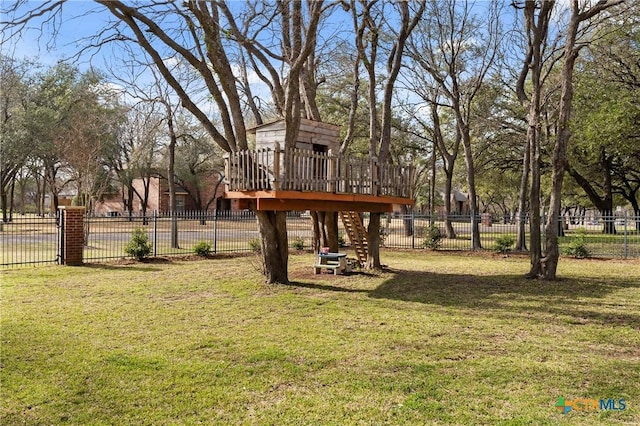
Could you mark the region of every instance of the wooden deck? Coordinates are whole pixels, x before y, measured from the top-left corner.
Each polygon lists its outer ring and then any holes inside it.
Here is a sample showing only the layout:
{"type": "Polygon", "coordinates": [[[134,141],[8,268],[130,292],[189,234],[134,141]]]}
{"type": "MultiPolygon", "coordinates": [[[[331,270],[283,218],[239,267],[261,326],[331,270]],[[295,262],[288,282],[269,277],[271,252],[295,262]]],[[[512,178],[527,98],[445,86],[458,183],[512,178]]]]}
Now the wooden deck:
{"type": "Polygon", "coordinates": [[[330,211],[348,211],[391,212],[393,204],[414,204],[412,191],[413,185],[413,167],[381,164],[374,160],[353,158],[335,155],[331,153],[317,153],[303,149],[282,150],[275,148],[236,152],[225,155],[226,192],[224,197],[239,200],[241,208],[254,208],[258,210],[299,211],[307,210],[330,211]]]}

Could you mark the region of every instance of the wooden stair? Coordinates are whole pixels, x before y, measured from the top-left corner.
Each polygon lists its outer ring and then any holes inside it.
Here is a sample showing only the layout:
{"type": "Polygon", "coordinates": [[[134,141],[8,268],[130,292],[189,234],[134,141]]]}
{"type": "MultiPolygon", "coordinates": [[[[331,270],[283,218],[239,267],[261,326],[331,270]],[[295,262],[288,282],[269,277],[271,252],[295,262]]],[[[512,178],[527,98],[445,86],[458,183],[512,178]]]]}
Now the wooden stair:
{"type": "Polygon", "coordinates": [[[364,227],[362,221],[358,212],[348,211],[342,211],[339,213],[342,220],[343,225],[347,233],[352,246],[353,247],[361,267],[365,265],[367,261],[368,249],[367,232],[364,227]]]}

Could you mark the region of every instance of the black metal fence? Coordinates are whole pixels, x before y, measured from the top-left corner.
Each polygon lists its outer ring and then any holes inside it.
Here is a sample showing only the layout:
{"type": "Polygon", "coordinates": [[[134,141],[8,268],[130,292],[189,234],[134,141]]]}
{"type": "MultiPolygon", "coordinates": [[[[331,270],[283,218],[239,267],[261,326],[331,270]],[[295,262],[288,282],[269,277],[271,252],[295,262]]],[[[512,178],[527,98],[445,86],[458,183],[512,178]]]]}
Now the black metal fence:
{"type": "MultiPolygon", "coordinates": [[[[85,217],[84,261],[95,262],[126,257],[124,249],[134,229],[141,228],[145,230],[152,245],[152,256],[191,255],[197,243],[205,242],[210,245],[212,253],[247,252],[259,248],[259,234],[255,216],[250,212],[181,212],[174,214],[155,214],[145,217],[85,217]]],[[[559,227],[565,233],[560,238],[561,251],[566,255],[577,247],[584,249],[580,254],[603,258],[640,258],[640,217],[608,216],[585,218],[564,218],[559,227]]],[[[381,226],[382,246],[389,248],[459,250],[471,250],[471,221],[469,216],[449,216],[449,221],[455,234],[455,238],[447,237],[444,217],[412,214],[408,215],[383,215],[381,226]]],[[[15,216],[12,221],[0,225],[0,267],[9,267],[57,263],[59,247],[59,232],[55,217],[15,216]]],[[[488,251],[503,247],[516,238],[518,223],[508,218],[493,220],[486,216],[477,218],[482,248],[488,251]]],[[[287,219],[290,246],[294,249],[309,249],[312,245],[312,225],[308,214],[291,212],[287,219]]],[[[339,224],[339,235],[347,247],[349,243],[345,230],[339,224]]],[[[527,233],[526,237],[528,246],[528,224],[526,224],[527,233]]]]}
{"type": "Polygon", "coordinates": [[[168,214],[155,214],[145,217],[93,217],[85,218],[86,245],[84,251],[84,260],[89,261],[98,261],[102,259],[120,258],[124,256],[124,247],[129,240],[134,229],[139,228],[145,229],[152,247],[152,256],[184,255],[193,253],[195,245],[201,242],[210,243],[212,253],[235,252],[249,251],[254,247],[259,236],[254,215],[249,212],[224,212],[225,214],[213,212],[179,212],[174,215],[168,214]]]}
{"type": "Polygon", "coordinates": [[[25,266],[43,264],[57,264],[60,239],[56,217],[43,217],[26,215],[24,216],[14,216],[12,221],[4,223],[0,221],[0,266],[4,267],[18,265],[25,266]]]}
{"type": "MultiPolygon", "coordinates": [[[[568,256],[578,248],[585,249],[581,254],[587,257],[610,258],[640,258],[640,217],[607,215],[608,216],[576,217],[563,217],[558,224],[560,252],[568,256]]],[[[445,216],[411,215],[387,215],[381,221],[381,236],[383,240],[383,246],[391,248],[424,248],[435,247],[442,250],[472,250],[472,231],[471,218],[467,215],[449,215],[448,220],[453,231],[453,238],[447,237],[445,216]]],[[[514,247],[520,223],[517,218],[500,218],[496,220],[487,215],[475,217],[480,233],[480,242],[482,249],[497,250],[512,241],[510,248],[514,247]]],[[[529,222],[524,222],[526,247],[529,248],[529,222]]],[[[542,231],[544,245],[544,226],[546,219],[542,218],[542,231]]]]}

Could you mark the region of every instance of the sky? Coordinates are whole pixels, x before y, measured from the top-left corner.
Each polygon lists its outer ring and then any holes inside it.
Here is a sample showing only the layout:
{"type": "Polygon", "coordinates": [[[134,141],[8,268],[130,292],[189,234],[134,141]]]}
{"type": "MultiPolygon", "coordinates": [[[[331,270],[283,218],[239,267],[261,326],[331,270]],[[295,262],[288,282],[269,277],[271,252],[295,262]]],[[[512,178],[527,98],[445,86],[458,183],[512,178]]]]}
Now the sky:
{"type": "MultiPolygon", "coordinates": [[[[39,58],[45,65],[53,65],[59,60],[64,60],[74,56],[83,45],[89,37],[93,36],[113,19],[112,15],[101,6],[89,0],[67,0],[62,6],[62,14],[53,21],[45,23],[40,19],[32,23],[23,31],[19,37],[13,37],[7,41],[3,35],[2,44],[2,53],[17,58],[39,58]]],[[[99,53],[93,51],[93,55],[83,55],[79,60],[78,64],[81,69],[93,66],[100,68],[111,62],[113,51],[108,48],[99,53]]],[[[42,5],[43,1],[28,0],[24,2],[15,16],[20,17],[27,10],[42,5]]],[[[349,16],[338,7],[332,20],[338,19],[342,21],[349,16]]],[[[324,27],[327,33],[333,33],[336,27],[343,24],[330,23],[324,27]]],[[[10,2],[6,0],[0,0],[1,8],[6,9],[10,2]]],[[[10,20],[11,16],[3,13],[2,20],[10,20]]]]}
{"type": "MultiPolygon", "coordinates": [[[[69,0],[62,6],[62,14],[53,21],[46,23],[41,20],[29,24],[19,36],[15,36],[8,40],[3,39],[2,48],[3,54],[17,58],[38,58],[44,65],[54,65],[57,61],[67,59],[75,54],[80,47],[81,40],[94,34],[108,22],[110,15],[93,2],[85,0],[69,0]]],[[[87,68],[92,64],[100,68],[105,62],[105,54],[100,54],[93,57],[83,57],[78,64],[81,68],[87,68]]],[[[16,16],[30,8],[43,4],[43,2],[29,1],[23,4],[16,16]]],[[[2,20],[11,20],[11,15],[3,14],[2,20]]],[[[2,1],[2,9],[8,8],[8,2],[2,1]]]]}
{"type": "MultiPolygon", "coordinates": [[[[100,5],[88,0],[67,0],[62,7],[62,14],[56,17],[55,20],[43,23],[41,19],[33,23],[17,37],[13,37],[9,41],[3,40],[2,47],[2,53],[13,57],[35,59],[47,66],[53,65],[59,60],[66,60],[73,57],[85,45],[90,37],[94,36],[107,25],[114,17],[100,5]]],[[[111,43],[99,49],[94,49],[75,59],[75,63],[82,72],[92,67],[105,71],[111,68],[118,71],[117,57],[124,56],[117,43],[111,43]]],[[[324,25],[321,36],[330,37],[343,28],[351,29],[349,14],[340,8],[336,8],[334,12],[324,25]]],[[[252,79],[254,94],[264,97],[268,97],[267,91],[254,74],[252,79]]],[[[17,16],[30,8],[41,7],[44,3],[40,1],[24,1],[17,16]]],[[[487,5],[484,0],[479,0],[476,6],[481,8],[487,5]]],[[[3,9],[7,7],[10,3],[5,0],[0,0],[3,9]]],[[[11,18],[3,15],[2,20],[11,18]]],[[[239,2],[235,5],[244,4],[239,2]]]]}
{"type": "MultiPolygon", "coordinates": [[[[32,59],[46,66],[54,66],[58,61],[71,59],[81,72],[94,68],[108,73],[118,71],[124,68],[118,64],[118,58],[125,56],[119,43],[111,43],[98,49],[93,48],[77,57],[77,53],[87,44],[89,39],[97,34],[115,18],[104,7],[89,0],[67,0],[62,6],[61,13],[52,20],[46,21],[40,18],[32,22],[18,34],[8,39],[3,34],[2,47],[2,54],[19,59],[32,59]]],[[[43,1],[26,0],[22,2],[19,8],[13,15],[3,14],[2,21],[20,18],[29,10],[43,6],[43,1]]],[[[270,93],[254,72],[249,77],[254,94],[262,98],[270,98],[270,93]]],[[[16,3],[0,0],[0,8],[4,10],[16,3]]],[[[328,23],[325,30],[330,34],[335,31],[336,24],[328,23]]],[[[337,13],[342,13],[342,17],[349,16],[340,8],[337,13]]],[[[145,76],[136,82],[144,82],[145,76]]],[[[147,75],[148,81],[152,81],[151,76],[147,75]]],[[[235,5],[243,5],[238,1],[235,5]]],[[[231,1],[231,8],[235,3],[231,1]]]]}

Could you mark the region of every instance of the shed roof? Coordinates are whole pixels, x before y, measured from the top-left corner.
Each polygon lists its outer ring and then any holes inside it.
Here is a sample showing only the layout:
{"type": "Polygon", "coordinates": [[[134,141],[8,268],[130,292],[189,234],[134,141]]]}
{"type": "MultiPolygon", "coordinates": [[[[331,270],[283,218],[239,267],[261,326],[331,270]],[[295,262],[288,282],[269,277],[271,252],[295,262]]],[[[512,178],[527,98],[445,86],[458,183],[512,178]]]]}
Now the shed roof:
{"type": "MultiPolygon", "coordinates": [[[[247,133],[251,134],[255,134],[259,131],[266,131],[270,130],[274,128],[281,128],[284,123],[285,119],[279,119],[265,124],[263,124],[247,129],[247,133]]],[[[334,124],[311,120],[305,118],[301,118],[301,125],[311,125],[319,127],[336,131],[340,132],[340,126],[334,124]]]]}

